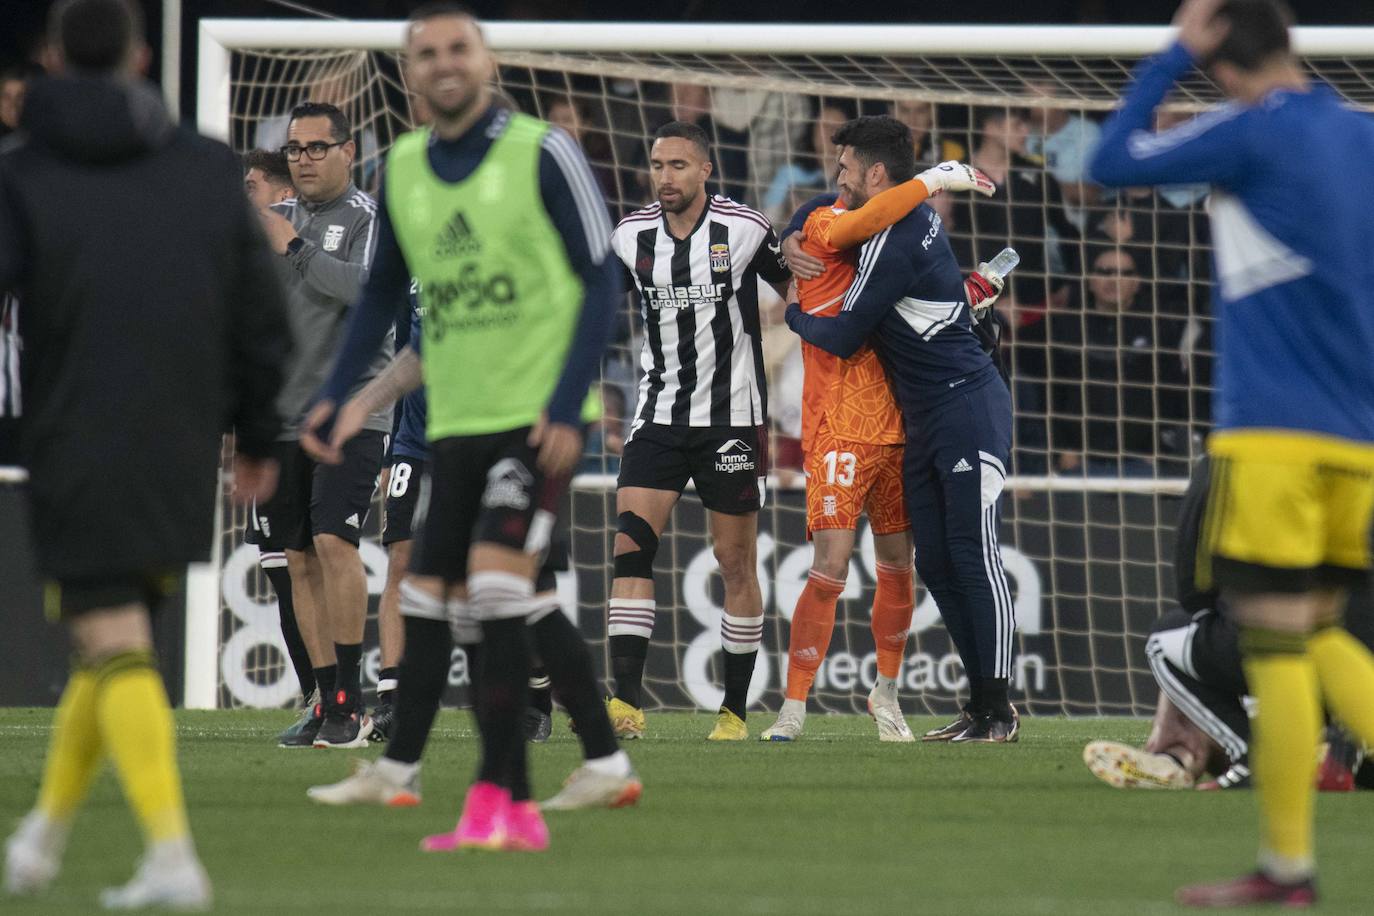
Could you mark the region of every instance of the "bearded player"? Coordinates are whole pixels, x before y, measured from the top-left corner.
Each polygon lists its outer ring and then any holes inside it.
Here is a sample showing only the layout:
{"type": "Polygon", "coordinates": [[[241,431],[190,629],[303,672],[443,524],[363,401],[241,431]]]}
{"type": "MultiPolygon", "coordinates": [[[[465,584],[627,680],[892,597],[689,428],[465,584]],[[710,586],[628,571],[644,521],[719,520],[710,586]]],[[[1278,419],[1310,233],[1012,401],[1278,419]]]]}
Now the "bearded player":
{"type": "MultiPolygon", "coordinates": [[[[760,735],[764,741],[791,741],[801,736],[806,713],[806,700],[832,636],[838,599],[843,590],[860,513],[867,513],[874,535],[877,586],[871,617],[879,674],[867,702],[881,741],[908,742],[915,740],[897,702],[897,683],[914,606],[911,532],[902,489],[903,420],[882,365],[870,345],[846,360],[803,341],[804,376],[802,438],[807,485],[807,528],[814,547],[813,565],[792,617],[786,696],[777,721],[760,735]]],[[[802,309],[808,314],[837,315],[857,271],[857,246],[899,221],[932,195],[942,190],[973,191],[990,196],[995,189],[989,178],[959,162],[946,162],[876,195],[856,210],[843,188],[838,199],[826,194],[827,205],[802,207],[788,230],[789,236],[804,219],[802,251],[819,260],[824,272],[811,278],[798,274],[797,290],[802,309]]]]}

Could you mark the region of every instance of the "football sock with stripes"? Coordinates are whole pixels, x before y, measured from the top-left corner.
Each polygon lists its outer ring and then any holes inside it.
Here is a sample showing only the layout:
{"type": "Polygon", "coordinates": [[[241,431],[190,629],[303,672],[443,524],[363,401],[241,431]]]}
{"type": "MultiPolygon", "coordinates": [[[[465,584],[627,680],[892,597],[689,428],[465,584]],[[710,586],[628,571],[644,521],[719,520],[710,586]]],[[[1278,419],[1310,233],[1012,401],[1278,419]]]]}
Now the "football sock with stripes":
{"type": "Polygon", "coordinates": [[[1309,653],[1306,635],[1242,626],[1240,643],[1248,686],[1256,701],[1250,757],[1261,814],[1261,867],[1276,880],[1288,882],[1306,878],[1313,870],[1313,825],[1315,754],[1322,726],[1318,674],[1309,653]]]}
{"type": "Polygon", "coordinates": [[[747,695],[761,642],[763,622],[763,616],[747,617],[731,615],[728,610],[721,617],[721,638],[724,651],[724,698],[721,705],[741,719],[746,719],[747,695]]]}
{"type": "Polygon", "coordinates": [[[124,652],[105,661],[96,670],[96,714],[102,744],[112,760],[124,793],[149,844],[186,838],[188,829],[175,749],[175,727],[169,702],[160,676],[148,651],[124,652]]]}
{"type": "Polygon", "coordinates": [[[1342,627],[1330,626],[1319,630],[1309,639],[1308,650],[1316,671],[1323,699],[1335,717],[1367,747],[1374,748],[1374,657],[1367,648],[1342,627]]]}
{"type": "MultiPolygon", "coordinates": [[[[552,714],[552,696],[551,681],[545,665],[539,665],[531,668],[529,683],[530,706],[547,716],[552,714]]],[[[592,688],[595,692],[595,684],[592,688]]]]}
{"type": "Polygon", "coordinates": [[[613,696],[638,709],[642,705],[642,682],[657,606],[653,598],[633,599],[612,597],[608,603],[607,630],[611,661],[611,670],[615,683],[613,696]]]}
{"type": "Polygon", "coordinates": [[[445,621],[413,616],[402,616],[405,640],[395,701],[396,723],[384,756],[389,759],[413,765],[420,760],[440,704],[451,661],[452,642],[449,627],[445,621]]]}
{"type": "Polygon", "coordinates": [[[71,674],[56,711],[36,808],[51,820],[64,824],[69,823],[87,794],[103,760],[103,746],[96,714],[98,682],[94,670],[79,668],[71,674]]]}
{"type": "Polygon", "coordinates": [[[362,649],[361,643],[355,644],[342,644],[334,643],[337,666],[337,672],[333,695],[333,704],[337,710],[349,713],[359,710],[361,701],[360,672],[362,649]]]}
{"type": "Polygon", "coordinates": [[[316,688],[316,680],[307,649],[299,629],[294,610],[290,575],[287,566],[263,567],[264,573],[271,583],[277,597],[281,630],[289,658],[298,679],[303,697],[308,699],[316,688]]]}
{"type": "Polygon", "coordinates": [[[820,665],[827,652],[834,628],[837,602],[845,584],[841,581],[812,570],[794,608],[789,639],[789,662],[786,690],[786,699],[805,701],[810,693],[820,665]]]}
{"type": "Polygon", "coordinates": [[[878,674],[883,678],[895,679],[899,676],[915,605],[913,571],[910,566],[900,567],[876,563],[877,583],[873,606],[871,626],[876,649],[878,674]]]}
{"type": "Polygon", "coordinates": [[[587,760],[597,759],[616,753],[618,746],[611,724],[598,691],[591,655],[581,634],[562,611],[558,610],[549,614],[530,627],[536,649],[561,700],[577,727],[577,733],[587,760]]]}

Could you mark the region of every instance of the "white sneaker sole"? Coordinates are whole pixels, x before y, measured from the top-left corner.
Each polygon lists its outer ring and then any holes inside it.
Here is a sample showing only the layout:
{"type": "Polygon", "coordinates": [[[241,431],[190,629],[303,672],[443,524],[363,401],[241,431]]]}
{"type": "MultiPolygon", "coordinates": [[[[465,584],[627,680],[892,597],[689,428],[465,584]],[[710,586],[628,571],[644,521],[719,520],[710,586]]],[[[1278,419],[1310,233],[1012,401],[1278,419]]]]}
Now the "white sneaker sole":
{"type": "Polygon", "coordinates": [[[1123,788],[1176,790],[1193,788],[1194,781],[1181,766],[1168,758],[1115,742],[1099,741],[1088,744],[1083,750],[1083,760],[1094,776],[1113,787],[1123,788]]]}
{"type": "Polygon", "coordinates": [[[876,723],[880,742],[899,743],[912,743],[917,740],[901,715],[899,707],[895,714],[900,725],[887,719],[892,713],[885,712],[884,718],[880,718],[875,709],[875,705],[870,695],[867,705],[870,716],[876,723]]]}

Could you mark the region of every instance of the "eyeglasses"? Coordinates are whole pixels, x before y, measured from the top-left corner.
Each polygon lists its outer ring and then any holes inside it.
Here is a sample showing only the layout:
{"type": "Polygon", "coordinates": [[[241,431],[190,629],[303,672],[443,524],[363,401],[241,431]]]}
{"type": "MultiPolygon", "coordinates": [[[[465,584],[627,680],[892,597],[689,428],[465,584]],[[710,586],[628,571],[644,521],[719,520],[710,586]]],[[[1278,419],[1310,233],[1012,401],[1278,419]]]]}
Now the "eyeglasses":
{"type": "Polygon", "coordinates": [[[300,160],[303,152],[311,161],[320,161],[324,159],[331,148],[342,146],[349,141],[326,143],[317,141],[302,145],[296,144],[289,144],[281,148],[280,152],[291,162],[296,162],[300,160]]]}

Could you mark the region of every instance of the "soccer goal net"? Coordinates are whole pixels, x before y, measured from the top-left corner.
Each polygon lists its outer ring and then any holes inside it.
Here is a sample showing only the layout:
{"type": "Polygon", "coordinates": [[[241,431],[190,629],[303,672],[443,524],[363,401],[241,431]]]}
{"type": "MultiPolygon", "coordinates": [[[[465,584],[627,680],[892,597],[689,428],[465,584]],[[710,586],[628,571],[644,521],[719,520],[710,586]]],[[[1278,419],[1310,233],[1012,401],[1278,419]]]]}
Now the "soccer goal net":
{"type": "MultiPolygon", "coordinates": [[[[562,126],[582,144],[615,218],[648,203],[647,138],[667,120],[695,120],[713,140],[714,189],[760,210],[781,227],[798,204],[830,186],[836,157],[828,136],[845,118],[890,113],[912,127],[918,161],[971,160],[1003,188],[991,201],[942,198],[934,201],[965,271],[1011,244],[1022,260],[999,310],[1015,408],[1014,473],[1002,510],[1002,559],[1013,588],[1018,628],[1012,695],[1025,710],[1059,714],[1149,714],[1157,698],[1143,650],[1152,622],[1171,605],[1173,528],[1184,479],[1209,426],[1212,344],[1205,186],[1109,193],[1085,180],[1086,159],[1136,60],[1164,46],[1168,31],[1154,28],[487,24],[487,35],[499,61],[498,85],[509,104],[562,126]]],[[[200,24],[198,124],[240,150],[283,145],[290,108],[306,99],[338,104],[353,121],[359,186],[375,190],[382,158],[396,136],[414,126],[400,58],[402,23],[216,20],[200,24]]],[[[193,598],[187,700],[190,705],[282,705],[295,697],[296,682],[282,651],[274,601],[243,535],[245,517],[224,504],[215,570],[193,598]]],[[[810,566],[799,459],[800,361],[797,340],[780,322],[781,302],[764,297],[763,339],[771,396],[773,475],[759,534],[759,572],[768,624],[751,697],[776,707],[785,672],[789,618],[810,566]]],[[[687,494],[658,552],[658,619],[646,682],[653,706],[711,709],[719,700],[721,590],[700,504],[687,494]]],[[[571,566],[561,585],[568,609],[602,652],[618,455],[635,399],[641,322],[629,298],[599,383],[607,418],[593,431],[571,501],[571,566]]],[[[860,712],[876,671],[869,620],[874,581],[871,533],[862,525],[833,642],[816,683],[814,706],[827,711],[860,712]]],[[[901,685],[908,711],[950,711],[967,683],[930,597],[921,589],[901,685]]],[[[1310,70],[1359,106],[1374,104],[1374,29],[1300,29],[1297,46],[1310,70]]],[[[1180,86],[1158,118],[1162,129],[1218,102],[1214,88],[1198,76],[1180,86]]],[[[370,538],[362,546],[374,608],[385,574],[385,555],[370,538]]],[[[365,683],[376,677],[375,626],[369,626],[365,683]]],[[[461,699],[465,668],[455,660],[452,699],[461,699]]]]}

